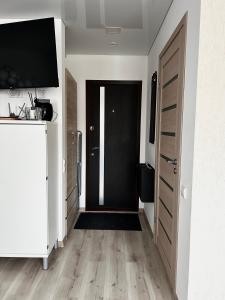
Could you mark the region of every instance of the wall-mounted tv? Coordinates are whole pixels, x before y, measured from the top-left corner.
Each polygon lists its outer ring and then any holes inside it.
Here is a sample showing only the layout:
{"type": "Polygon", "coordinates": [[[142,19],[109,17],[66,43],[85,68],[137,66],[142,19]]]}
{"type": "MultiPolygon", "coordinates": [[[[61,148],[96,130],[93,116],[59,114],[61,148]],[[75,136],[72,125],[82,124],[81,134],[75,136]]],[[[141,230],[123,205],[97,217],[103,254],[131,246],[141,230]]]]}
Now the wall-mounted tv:
{"type": "Polygon", "coordinates": [[[0,25],[0,89],[34,88],[53,87],[59,87],[57,64],[56,44],[55,33],[54,18],[45,18],[47,19],[42,19],[4,24],[0,25]]]}

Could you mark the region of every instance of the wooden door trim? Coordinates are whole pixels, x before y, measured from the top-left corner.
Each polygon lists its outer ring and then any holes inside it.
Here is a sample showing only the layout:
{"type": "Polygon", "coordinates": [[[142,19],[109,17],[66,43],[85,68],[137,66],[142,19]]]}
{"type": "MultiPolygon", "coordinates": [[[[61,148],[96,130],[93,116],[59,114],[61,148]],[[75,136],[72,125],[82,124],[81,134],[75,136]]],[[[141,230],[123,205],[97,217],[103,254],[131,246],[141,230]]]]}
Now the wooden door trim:
{"type": "Polygon", "coordinates": [[[77,156],[76,150],[77,138],[76,140],[77,124],[77,83],[75,79],[68,69],[65,69],[65,96],[66,94],[65,103],[65,138],[66,146],[65,150],[66,156],[66,184],[65,215],[65,228],[66,236],[68,236],[75,222],[76,216],[78,212],[78,207],[79,201],[76,183],[76,161],[74,155],[77,156]],[[69,177],[68,166],[69,160],[68,151],[74,152],[71,157],[73,158],[74,178],[74,184],[71,188],[71,190],[68,190],[69,177]],[[69,93],[68,95],[69,87],[69,83],[73,82],[73,87],[75,87],[74,92],[74,98],[73,102],[69,101],[69,93]],[[71,145],[69,145],[68,133],[68,129],[72,129],[74,138],[74,142],[73,150],[71,150],[71,145]],[[74,109],[75,109],[73,119],[69,118],[68,113],[68,109],[71,102],[74,109]]]}
{"type": "Polygon", "coordinates": [[[66,67],[65,72],[68,77],[71,77],[69,78],[75,81],[74,77],[72,75],[68,69],[66,67]]]}
{"type": "Polygon", "coordinates": [[[177,209],[175,213],[176,227],[175,225],[176,230],[175,234],[175,240],[176,244],[175,251],[173,258],[173,266],[172,281],[170,278],[170,281],[175,295],[176,287],[176,281],[177,259],[177,251],[178,229],[179,208],[180,182],[180,174],[181,158],[182,136],[182,128],[183,106],[184,92],[185,70],[186,41],[187,31],[187,22],[188,14],[186,13],[175,30],[163,49],[159,56],[159,74],[158,97],[157,106],[156,129],[156,152],[155,163],[156,169],[155,192],[155,201],[154,216],[155,214],[154,223],[154,240],[157,245],[158,222],[159,208],[159,177],[160,155],[160,130],[161,116],[160,109],[162,101],[161,86],[161,61],[164,55],[182,29],[184,33],[183,35],[184,39],[182,45],[183,49],[182,50],[183,55],[182,59],[182,63],[179,71],[182,75],[179,83],[179,87],[178,91],[180,100],[180,106],[179,110],[180,112],[179,116],[180,116],[179,124],[181,125],[177,133],[179,137],[179,142],[178,167],[179,165],[177,177],[178,184],[176,192],[177,209]]]}

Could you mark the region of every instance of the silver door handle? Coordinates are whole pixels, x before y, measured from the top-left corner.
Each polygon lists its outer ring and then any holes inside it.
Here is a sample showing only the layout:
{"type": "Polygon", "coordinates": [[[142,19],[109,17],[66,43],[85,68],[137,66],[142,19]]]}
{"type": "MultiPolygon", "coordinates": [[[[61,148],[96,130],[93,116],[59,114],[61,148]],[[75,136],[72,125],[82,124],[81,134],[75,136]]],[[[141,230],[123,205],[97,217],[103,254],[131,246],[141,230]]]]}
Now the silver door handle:
{"type": "Polygon", "coordinates": [[[176,166],[177,164],[177,159],[172,160],[168,159],[167,162],[168,164],[176,166]]]}
{"type": "Polygon", "coordinates": [[[94,151],[99,150],[99,147],[94,147],[90,150],[94,151]]]}
{"type": "Polygon", "coordinates": [[[77,148],[78,152],[77,157],[77,162],[80,163],[81,163],[82,159],[82,133],[81,131],[77,131],[77,140],[78,138],[77,144],[77,148]]]}

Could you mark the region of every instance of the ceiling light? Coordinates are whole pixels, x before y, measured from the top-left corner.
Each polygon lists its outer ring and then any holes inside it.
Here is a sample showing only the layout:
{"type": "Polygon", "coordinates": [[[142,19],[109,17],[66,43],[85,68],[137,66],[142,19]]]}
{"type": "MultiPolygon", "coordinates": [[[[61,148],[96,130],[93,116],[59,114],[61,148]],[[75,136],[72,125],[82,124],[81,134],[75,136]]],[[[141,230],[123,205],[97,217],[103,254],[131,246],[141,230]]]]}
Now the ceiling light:
{"type": "Polygon", "coordinates": [[[120,34],[121,32],[121,27],[105,27],[106,34],[120,34]]]}
{"type": "Polygon", "coordinates": [[[116,42],[110,42],[109,45],[112,46],[118,46],[120,44],[116,42]]]}

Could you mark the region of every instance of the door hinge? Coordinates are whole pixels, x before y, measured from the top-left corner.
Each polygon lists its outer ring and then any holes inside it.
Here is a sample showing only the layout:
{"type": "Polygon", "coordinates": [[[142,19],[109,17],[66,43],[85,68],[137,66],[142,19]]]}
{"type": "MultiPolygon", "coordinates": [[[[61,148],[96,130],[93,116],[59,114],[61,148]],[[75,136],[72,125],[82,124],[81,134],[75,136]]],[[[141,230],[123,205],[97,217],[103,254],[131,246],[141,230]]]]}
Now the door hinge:
{"type": "Polygon", "coordinates": [[[48,181],[48,175],[46,178],[46,181],[48,181]]]}
{"type": "Polygon", "coordinates": [[[158,222],[157,221],[157,217],[155,215],[154,219],[154,223],[158,222]]]}
{"type": "Polygon", "coordinates": [[[47,251],[49,249],[49,245],[47,245],[47,251]]]}
{"type": "Polygon", "coordinates": [[[47,132],[47,128],[45,131],[46,135],[48,131],[47,132]]]}

